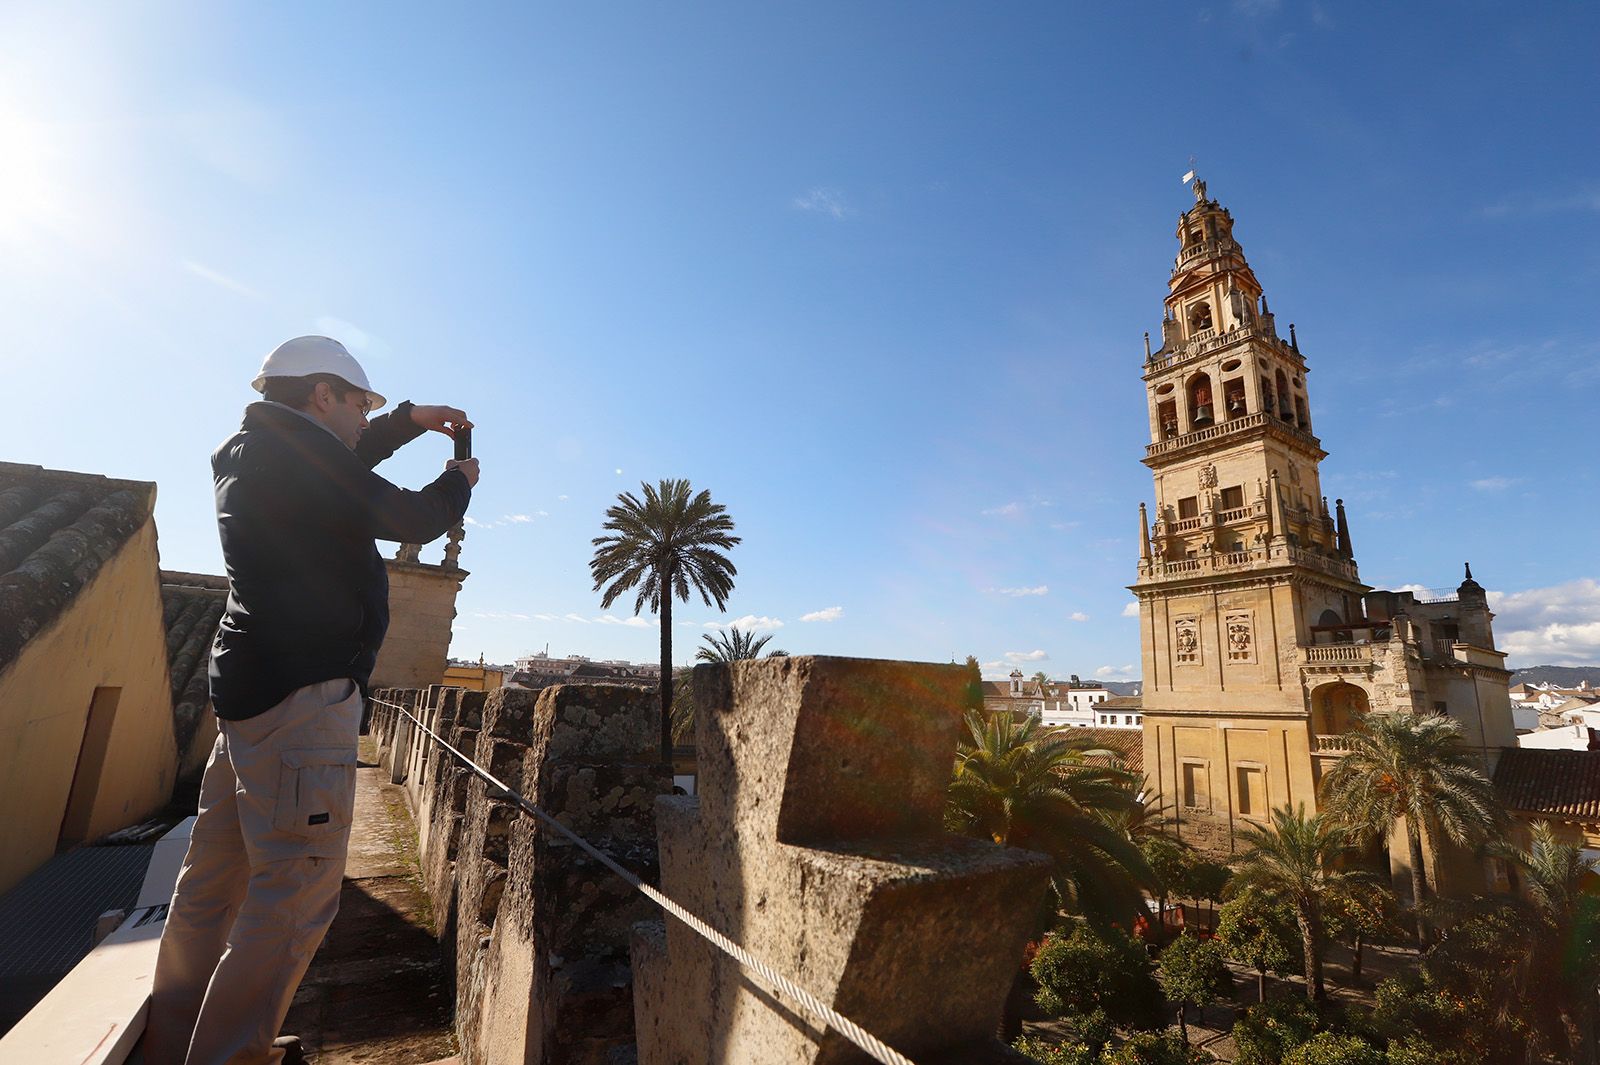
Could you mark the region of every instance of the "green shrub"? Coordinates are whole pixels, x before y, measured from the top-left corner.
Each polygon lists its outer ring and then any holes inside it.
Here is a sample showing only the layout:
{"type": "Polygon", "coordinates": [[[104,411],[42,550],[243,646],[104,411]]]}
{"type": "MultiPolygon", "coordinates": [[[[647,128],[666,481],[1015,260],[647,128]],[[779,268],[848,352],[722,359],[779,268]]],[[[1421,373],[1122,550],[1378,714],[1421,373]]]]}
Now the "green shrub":
{"type": "Polygon", "coordinates": [[[1037,1037],[1023,1036],[1013,1044],[1013,1048],[1042,1065],[1098,1065],[1100,1059],[1099,1054],[1083,1043],[1073,1042],[1061,1044],[1051,1043],[1037,1037]]]}
{"type": "Polygon", "coordinates": [[[1233,978],[1220,945],[1186,931],[1162,951],[1158,964],[1158,980],[1167,999],[1178,1006],[1179,1025],[1186,1037],[1186,1010],[1190,1007],[1201,1009],[1227,995],[1233,984],[1233,978]]]}
{"type": "Polygon", "coordinates": [[[1386,1056],[1384,1052],[1356,1036],[1322,1032],[1290,1051],[1283,1059],[1283,1065],[1386,1065],[1386,1056]]]}
{"type": "Polygon", "coordinates": [[[1456,1053],[1440,1049],[1415,1036],[1390,1044],[1387,1057],[1388,1065],[1457,1065],[1460,1059],[1456,1053]]]}
{"type": "Polygon", "coordinates": [[[1187,1043],[1177,1031],[1169,1030],[1162,1033],[1143,1032],[1136,1034],[1115,1050],[1107,1050],[1101,1060],[1101,1065],[1206,1065],[1216,1060],[1212,1055],[1187,1043]]]}
{"type": "Polygon", "coordinates": [[[1235,1024],[1232,1033],[1237,1048],[1235,1065],[1280,1065],[1288,1052],[1311,1038],[1316,1031],[1318,1020],[1317,1011],[1303,996],[1293,995],[1248,1007],[1235,1024]]]}
{"type": "Polygon", "coordinates": [[[1090,1016],[1099,1010],[1114,1025],[1139,1028],[1155,1028],[1163,1024],[1164,998],[1153,974],[1153,966],[1146,950],[1120,929],[1095,930],[1080,924],[1068,934],[1051,933],[1040,948],[1029,970],[1040,987],[1036,1002],[1047,1012],[1090,1016]]]}

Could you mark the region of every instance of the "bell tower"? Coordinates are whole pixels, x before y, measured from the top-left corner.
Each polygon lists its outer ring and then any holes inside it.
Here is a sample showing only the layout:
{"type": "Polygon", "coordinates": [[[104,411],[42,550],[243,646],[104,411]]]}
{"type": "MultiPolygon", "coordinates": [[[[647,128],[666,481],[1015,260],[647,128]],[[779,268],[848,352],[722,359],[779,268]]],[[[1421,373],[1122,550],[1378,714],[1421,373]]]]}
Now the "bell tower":
{"type": "Polygon", "coordinates": [[[1151,438],[1142,461],[1153,473],[1154,507],[1140,503],[1140,555],[1134,592],[1140,604],[1146,766],[1174,817],[1198,843],[1285,802],[1316,803],[1307,704],[1300,666],[1320,627],[1339,627],[1362,615],[1360,582],[1342,502],[1331,509],[1321,491],[1319,462],[1327,456],[1313,430],[1307,366],[1291,324],[1287,341],[1279,334],[1264,291],[1235,236],[1234,218],[1195,181],[1195,202],[1177,221],[1178,250],[1164,301],[1160,347],[1153,352],[1146,334],[1143,373],[1151,438]]]}

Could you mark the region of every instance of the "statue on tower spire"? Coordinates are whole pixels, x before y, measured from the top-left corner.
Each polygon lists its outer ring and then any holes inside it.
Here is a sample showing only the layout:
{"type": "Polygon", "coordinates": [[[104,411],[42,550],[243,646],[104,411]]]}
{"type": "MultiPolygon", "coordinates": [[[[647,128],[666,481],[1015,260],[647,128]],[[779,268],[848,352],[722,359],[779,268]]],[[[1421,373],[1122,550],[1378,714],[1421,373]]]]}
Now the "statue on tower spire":
{"type": "Polygon", "coordinates": [[[1205,180],[1196,177],[1193,184],[1193,188],[1196,204],[1205,203],[1207,187],[1205,180]]]}

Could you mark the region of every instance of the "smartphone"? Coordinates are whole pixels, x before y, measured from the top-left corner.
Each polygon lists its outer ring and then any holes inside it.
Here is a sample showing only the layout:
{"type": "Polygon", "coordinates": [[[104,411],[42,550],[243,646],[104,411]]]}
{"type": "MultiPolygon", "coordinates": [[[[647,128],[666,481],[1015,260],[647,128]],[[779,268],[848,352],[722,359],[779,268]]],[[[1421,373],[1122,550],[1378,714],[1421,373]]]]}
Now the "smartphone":
{"type": "Polygon", "coordinates": [[[458,461],[472,458],[471,429],[468,427],[458,427],[453,429],[454,445],[454,459],[458,461]]]}

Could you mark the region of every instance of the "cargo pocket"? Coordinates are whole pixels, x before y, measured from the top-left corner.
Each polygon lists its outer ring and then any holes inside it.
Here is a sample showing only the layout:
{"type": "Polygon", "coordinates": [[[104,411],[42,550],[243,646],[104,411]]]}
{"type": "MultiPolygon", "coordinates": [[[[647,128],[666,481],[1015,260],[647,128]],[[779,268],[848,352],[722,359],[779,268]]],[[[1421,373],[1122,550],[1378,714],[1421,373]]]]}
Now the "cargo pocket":
{"type": "Polygon", "coordinates": [[[279,787],[274,814],[274,829],[312,839],[336,834],[350,828],[353,812],[357,751],[347,748],[288,749],[282,752],[279,787]]]}

